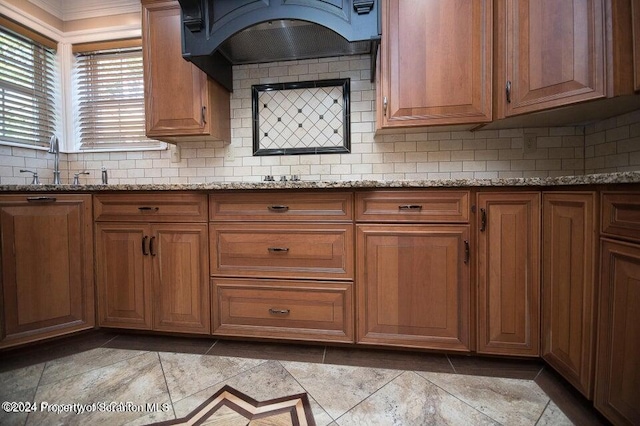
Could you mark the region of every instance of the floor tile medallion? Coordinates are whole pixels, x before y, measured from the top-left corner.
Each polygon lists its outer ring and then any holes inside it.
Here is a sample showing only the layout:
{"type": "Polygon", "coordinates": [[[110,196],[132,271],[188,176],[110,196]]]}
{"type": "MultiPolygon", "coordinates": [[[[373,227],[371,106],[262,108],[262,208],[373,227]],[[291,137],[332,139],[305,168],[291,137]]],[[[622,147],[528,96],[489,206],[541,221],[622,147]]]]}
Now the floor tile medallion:
{"type": "Polygon", "coordinates": [[[184,418],[157,423],[155,425],[193,425],[198,424],[231,426],[238,425],[246,425],[257,426],[261,425],[280,426],[298,425],[303,426],[315,426],[308,399],[306,393],[298,394],[270,400],[259,402],[227,385],[226,385],[184,418]]]}

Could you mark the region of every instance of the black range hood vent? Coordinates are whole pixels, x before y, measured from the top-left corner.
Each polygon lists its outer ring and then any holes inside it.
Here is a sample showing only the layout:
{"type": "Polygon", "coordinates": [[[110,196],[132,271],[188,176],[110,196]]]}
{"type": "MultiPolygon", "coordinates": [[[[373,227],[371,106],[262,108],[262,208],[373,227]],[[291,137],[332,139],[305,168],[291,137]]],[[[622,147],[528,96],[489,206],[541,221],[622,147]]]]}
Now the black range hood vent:
{"type": "Polygon", "coordinates": [[[380,0],[179,0],[182,12],[182,32],[183,56],[200,68],[226,88],[232,91],[232,65],[271,62],[350,55],[370,54],[372,82],[375,75],[375,62],[377,49],[380,39],[380,0]]]}

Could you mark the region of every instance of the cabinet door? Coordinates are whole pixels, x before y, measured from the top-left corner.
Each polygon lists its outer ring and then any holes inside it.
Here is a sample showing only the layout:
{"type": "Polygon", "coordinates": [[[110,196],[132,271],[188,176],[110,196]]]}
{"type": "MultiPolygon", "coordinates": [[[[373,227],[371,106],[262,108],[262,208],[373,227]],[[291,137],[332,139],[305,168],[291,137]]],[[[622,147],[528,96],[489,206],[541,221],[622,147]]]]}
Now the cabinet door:
{"type": "Polygon", "coordinates": [[[492,97],[491,79],[492,57],[492,2],[488,0],[383,0],[383,38],[381,46],[381,65],[378,95],[378,127],[393,127],[477,123],[491,121],[492,97]]]}
{"type": "Polygon", "coordinates": [[[614,424],[640,425],[640,365],[637,360],[640,350],[640,246],[602,239],[601,248],[601,272],[598,338],[598,361],[596,373],[597,378],[594,400],[595,407],[614,424]]]}
{"type": "Polygon", "coordinates": [[[150,276],[149,231],[148,225],[121,223],[97,223],[96,228],[96,262],[97,270],[96,274],[98,291],[98,320],[100,326],[139,329],[151,329],[152,323],[150,276]]]}
{"type": "Polygon", "coordinates": [[[519,193],[478,193],[478,216],[479,221],[478,244],[478,345],[477,349],[478,353],[530,356],[539,356],[540,300],[540,279],[539,275],[540,263],[539,245],[540,233],[540,193],[517,192],[519,193]]]}
{"type": "Polygon", "coordinates": [[[542,309],[543,331],[542,348],[543,358],[585,396],[590,399],[593,391],[593,374],[595,362],[595,285],[597,229],[595,209],[595,193],[544,193],[543,198],[543,260],[542,309]]]}
{"type": "Polygon", "coordinates": [[[469,225],[448,226],[442,225],[357,225],[357,254],[358,343],[366,343],[396,346],[469,351],[469,307],[470,289],[468,255],[469,225]]]}
{"type": "Polygon", "coordinates": [[[0,347],[5,347],[93,327],[95,322],[93,279],[93,242],[91,214],[91,195],[22,196],[11,195],[0,197],[1,280],[2,288],[0,307],[3,327],[0,331],[0,347]]]}
{"type": "Polygon", "coordinates": [[[208,237],[206,224],[156,224],[151,227],[150,251],[153,267],[153,330],[186,332],[204,334],[210,334],[210,311],[208,253],[208,237]]]}
{"type": "Polygon", "coordinates": [[[604,97],[606,92],[605,82],[604,27],[604,0],[504,0],[498,2],[496,18],[496,98],[498,105],[497,117],[516,115],[604,97]],[[511,93],[505,94],[509,85],[511,93]]]}
{"type": "Polygon", "coordinates": [[[146,131],[148,137],[186,135],[205,135],[209,133],[209,126],[206,115],[209,108],[207,92],[207,75],[197,67],[182,58],[182,45],[180,33],[180,7],[177,1],[143,3],[143,54],[144,64],[146,131]]]}

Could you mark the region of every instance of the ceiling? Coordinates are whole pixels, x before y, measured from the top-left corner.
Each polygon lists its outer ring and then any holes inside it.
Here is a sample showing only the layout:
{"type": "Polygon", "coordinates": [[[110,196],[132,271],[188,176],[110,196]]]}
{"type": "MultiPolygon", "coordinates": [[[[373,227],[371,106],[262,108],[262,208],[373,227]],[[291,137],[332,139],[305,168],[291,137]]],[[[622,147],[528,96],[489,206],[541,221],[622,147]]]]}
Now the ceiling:
{"type": "Polygon", "coordinates": [[[128,13],[137,12],[141,10],[140,0],[37,0],[27,0],[31,3],[62,20],[67,21],[128,13]]]}

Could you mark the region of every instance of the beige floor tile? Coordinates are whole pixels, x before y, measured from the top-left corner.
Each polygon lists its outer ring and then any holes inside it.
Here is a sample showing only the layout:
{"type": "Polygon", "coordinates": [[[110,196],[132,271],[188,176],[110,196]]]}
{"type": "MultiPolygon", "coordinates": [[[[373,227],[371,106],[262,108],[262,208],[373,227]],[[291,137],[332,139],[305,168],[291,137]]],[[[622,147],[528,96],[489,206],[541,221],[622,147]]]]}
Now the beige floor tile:
{"type": "Polygon", "coordinates": [[[216,356],[170,353],[159,353],[172,401],[179,401],[187,397],[248,370],[264,362],[263,360],[216,356]]]}
{"type": "MultiPolygon", "coordinates": [[[[33,403],[37,387],[46,364],[42,363],[27,367],[2,373],[0,373],[0,402],[33,403]]],[[[24,425],[28,415],[26,412],[7,412],[4,410],[0,410],[0,425],[6,425],[10,426],[17,425],[24,425]]]]}
{"type": "Polygon", "coordinates": [[[39,411],[30,415],[27,422],[28,425],[50,425],[54,424],[77,425],[98,424],[102,423],[112,425],[123,424],[148,414],[144,409],[146,403],[168,404],[166,408],[171,409],[169,395],[157,353],[146,353],[117,363],[93,370],[50,384],[39,386],[35,398],[40,403],[45,402],[51,405],[62,404],[122,403],[126,407],[137,407],[141,404],[142,410],[115,411],[115,406],[108,410],[99,410],[78,414],[72,411],[60,413],[39,411]]]}
{"type": "Polygon", "coordinates": [[[540,417],[549,401],[549,397],[532,381],[527,380],[434,373],[416,372],[421,376],[485,414],[504,425],[534,425],[540,417]]]}
{"type": "Polygon", "coordinates": [[[49,384],[76,375],[113,364],[141,355],[146,352],[141,351],[105,348],[97,348],[48,362],[42,375],[41,385],[49,384]]]}
{"type": "Polygon", "coordinates": [[[540,419],[536,424],[536,426],[569,426],[574,425],[565,415],[553,401],[550,401],[547,407],[543,413],[540,419]]]}
{"type": "Polygon", "coordinates": [[[332,365],[300,363],[296,362],[280,362],[285,368],[320,405],[334,420],[339,417],[402,373],[403,371],[332,365]]]}
{"type": "Polygon", "coordinates": [[[335,421],[341,426],[374,425],[452,425],[457,426],[478,425],[499,425],[495,421],[456,398],[413,372],[405,372],[335,421]]]}

